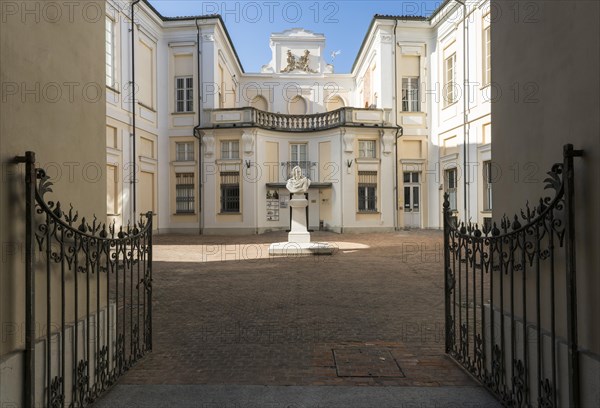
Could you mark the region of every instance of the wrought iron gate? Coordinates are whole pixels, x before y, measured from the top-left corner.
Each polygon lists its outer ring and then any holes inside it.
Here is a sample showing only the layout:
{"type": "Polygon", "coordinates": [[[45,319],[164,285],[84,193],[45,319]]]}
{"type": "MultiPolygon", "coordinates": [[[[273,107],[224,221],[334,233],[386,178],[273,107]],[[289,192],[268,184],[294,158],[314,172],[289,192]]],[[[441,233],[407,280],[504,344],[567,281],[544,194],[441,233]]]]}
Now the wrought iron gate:
{"type": "Polygon", "coordinates": [[[444,209],[446,352],[492,392],[507,407],[556,407],[567,404],[571,407],[579,407],[579,381],[573,197],[574,189],[573,157],[582,155],[582,151],[574,150],[572,145],[565,145],[564,150],[564,162],[554,165],[548,175],[545,188],[554,190],[555,196],[542,198],[533,208],[528,205],[510,220],[505,214],[500,223],[480,229],[477,224],[457,224],[452,217],[447,193],[444,198],[444,209]],[[560,363],[566,359],[566,367],[560,363]]]}
{"type": "Polygon", "coordinates": [[[137,224],[115,229],[115,224],[109,225],[82,217],[71,207],[65,211],[60,202],[46,201],[45,195],[50,192],[53,184],[43,170],[35,167],[35,153],[27,152],[25,156],[17,157],[17,161],[26,163],[26,322],[24,384],[24,407],[83,407],[91,403],[147,352],[152,349],[152,213],[145,214],[137,224]]]}

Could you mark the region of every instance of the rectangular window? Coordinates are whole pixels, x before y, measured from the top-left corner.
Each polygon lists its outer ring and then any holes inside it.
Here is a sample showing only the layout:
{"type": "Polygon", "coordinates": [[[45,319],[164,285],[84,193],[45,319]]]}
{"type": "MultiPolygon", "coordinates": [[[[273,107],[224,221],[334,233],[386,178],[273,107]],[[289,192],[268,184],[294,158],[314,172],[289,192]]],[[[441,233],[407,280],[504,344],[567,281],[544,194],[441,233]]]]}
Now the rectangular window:
{"type": "Polygon", "coordinates": [[[406,112],[420,112],[419,99],[419,77],[409,77],[407,78],[402,78],[402,110],[406,112]]]}
{"type": "Polygon", "coordinates": [[[221,159],[239,159],[239,140],[225,140],[221,142],[221,159]]]}
{"type": "Polygon", "coordinates": [[[220,172],[221,182],[221,213],[240,213],[240,195],[239,172],[220,172]]]}
{"type": "Polygon", "coordinates": [[[483,185],[484,191],[483,190],[484,198],[484,211],[492,211],[492,165],[491,161],[485,161],[483,164],[483,177],[484,181],[483,185]]]}
{"type": "Polygon", "coordinates": [[[107,215],[117,215],[119,212],[119,202],[118,177],[117,166],[111,165],[107,165],[107,215]]]}
{"type": "Polygon", "coordinates": [[[491,84],[491,32],[489,24],[485,29],[484,27],[483,36],[483,86],[491,84]]]}
{"type": "Polygon", "coordinates": [[[291,170],[296,166],[299,166],[302,170],[302,174],[307,177],[310,177],[310,162],[308,161],[307,144],[290,144],[290,160],[288,168],[288,172],[291,177],[291,170]]]}
{"type": "Polygon", "coordinates": [[[359,158],[376,158],[376,141],[374,140],[359,140],[359,158]]]}
{"type": "Polygon", "coordinates": [[[403,176],[404,188],[404,210],[418,212],[420,204],[420,183],[419,185],[420,173],[418,172],[404,172],[403,176]]]}
{"type": "Polygon", "coordinates": [[[456,92],[456,54],[454,53],[444,60],[444,106],[448,106],[456,102],[457,97],[456,92]]]}
{"type": "Polygon", "coordinates": [[[187,214],[194,213],[194,173],[176,173],[176,214],[187,214]]]}
{"type": "Polygon", "coordinates": [[[420,187],[418,186],[413,186],[413,209],[414,211],[418,211],[420,203],[419,202],[420,198],[420,194],[419,191],[420,187]]]}
{"type": "Polygon", "coordinates": [[[176,80],[176,112],[193,112],[193,77],[177,77],[176,80]]]}
{"type": "Polygon", "coordinates": [[[185,142],[183,143],[176,143],[176,161],[194,161],[194,142],[185,142]]]}
{"type": "Polygon", "coordinates": [[[418,172],[404,172],[403,177],[404,184],[405,183],[419,183],[420,173],[418,172]]]}
{"type": "Polygon", "coordinates": [[[483,220],[483,227],[489,230],[491,230],[493,226],[492,222],[492,218],[490,217],[484,217],[483,220]]]}
{"type": "Polygon", "coordinates": [[[377,172],[373,171],[359,171],[358,176],[358,212],[377,212],[377,172]]]}
{"type": "Polygon", "coordinates": [[[445,171],[444,184],[445,192],[449,194],[449,201],[451,210],[457,210],[457,171],[454,167],[454,169],[449,169],[445,171]]]}
{"type": "Polygon", "coordinates": [[[105,42],[106,64],[106,85],[110,87],[115,87],[115,38],[114,34],[115,22],[108,17],[106,17],[105,26],[105,42]]]}

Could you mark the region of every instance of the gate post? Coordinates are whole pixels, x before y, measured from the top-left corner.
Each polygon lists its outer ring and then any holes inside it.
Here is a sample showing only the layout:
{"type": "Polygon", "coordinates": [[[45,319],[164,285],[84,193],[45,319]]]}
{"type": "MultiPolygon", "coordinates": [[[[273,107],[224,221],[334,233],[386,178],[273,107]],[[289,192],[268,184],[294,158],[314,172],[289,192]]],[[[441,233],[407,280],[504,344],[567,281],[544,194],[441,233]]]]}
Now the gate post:
{"type": "Polygon", "coordinates": [[[569,406],[574,407],[580,407],[579,370],[578,337],[577,314],[576,275],[575,227],[573,199],[574,201],[574,180],[573,157],[582,156],[583,150],[574,150],[572,144],[568,144],[564,146],[563,153],[564,158],[563,169],[566,221],[566,238],[565,242],[566,258],[567,317],[568,343],[569,398],[569,406]]]}
{"type": "Polygon", "coordinates": [[[148,230],[148,258],[147,262],[148,276],[149,282],[146,284],[149,285],[149,291],[147,292],[148,302],[148,328],[147,347],[151,352],[153,347],[152,340],[153,335],[152,332],[152,275],[153,253],[153,244],[152,240],[153,236],[153,212],[150,211],[146,214],[148,230]]]}
{"type": "Polygon", "coordinates": [[[443,223],[444,245],[444,279],[445,315],[445,347],[446,353],[450,352],[453,339],[450,339],[450,311],[451,307],[450,302],[450,291],[451,285],[449,273],[450,269],[449,238],[450,229],[449,226],[449,208],[450,206],[448,193],[444,193],[443,210],[443,223]]]}
{"type": "Polygon", "coordinates": [[[31,151],[27,151],[25,156],[16,156],[15,163],[26,163],[25,182],[25,200],[26,236],[25,249],[26,253],[25,268],[25,285],[26,289],[25,298],[25,341],[24,364],[24,383],[23,406],[29,408],[35,407],[35,340],[36,336],[35,327],[35,272],[34,268],[35,260],[34,222],[36,198],[35,196],[37,175],[35,167],[35,153],[31,151]]]}

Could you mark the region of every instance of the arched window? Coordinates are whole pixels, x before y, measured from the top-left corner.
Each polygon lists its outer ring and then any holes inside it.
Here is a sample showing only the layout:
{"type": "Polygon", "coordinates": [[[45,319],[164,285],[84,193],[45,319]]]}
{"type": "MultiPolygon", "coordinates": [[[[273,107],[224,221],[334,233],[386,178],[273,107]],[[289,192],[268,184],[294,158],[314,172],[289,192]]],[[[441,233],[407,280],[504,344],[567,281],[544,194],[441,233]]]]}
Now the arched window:
{"type": "Polygon", "coordinates": [[[327,111],[332,111],[341,108],[345,106],[343,99],[339,96],[336,95],[331,97],[327,100],[326,105],[327,111]]]}
{"type": "Polygon", "coordinates": [[[288,110],[289,114],[297,115],[301,115],[306,114],[307,110],[307,106],[306,102],[304,98],[298,95],[293,98],[289,103],[288,110]]]}
{"type": "Polygon", "coordinates": [[[266,99],[261,95],[257,95],[251,100],[250,105],[252,107],[259,110],[264,111],[268,111],[268,103],[266,99]]]}

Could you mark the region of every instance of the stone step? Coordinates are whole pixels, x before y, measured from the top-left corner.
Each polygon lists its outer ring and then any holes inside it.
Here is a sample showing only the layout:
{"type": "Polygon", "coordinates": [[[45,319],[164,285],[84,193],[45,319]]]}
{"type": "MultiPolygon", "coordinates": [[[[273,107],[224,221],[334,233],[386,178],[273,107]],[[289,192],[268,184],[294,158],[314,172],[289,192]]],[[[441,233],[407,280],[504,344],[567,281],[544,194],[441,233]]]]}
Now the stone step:
{"type": "Polygon", "coordinates": [[[249,385],[117,385],[95,404],[93,408],[156,408],[160,407],[195,408],[231,407],[240,408],[370,408],[414,407],[427,408],[441,407],[496,408],[502,406],[484,388],[475,386],[451,387],[363,387],[341,386],[271,386],[249,385]]]}

